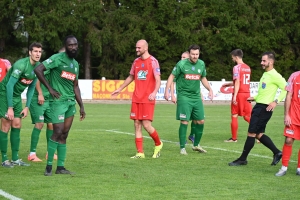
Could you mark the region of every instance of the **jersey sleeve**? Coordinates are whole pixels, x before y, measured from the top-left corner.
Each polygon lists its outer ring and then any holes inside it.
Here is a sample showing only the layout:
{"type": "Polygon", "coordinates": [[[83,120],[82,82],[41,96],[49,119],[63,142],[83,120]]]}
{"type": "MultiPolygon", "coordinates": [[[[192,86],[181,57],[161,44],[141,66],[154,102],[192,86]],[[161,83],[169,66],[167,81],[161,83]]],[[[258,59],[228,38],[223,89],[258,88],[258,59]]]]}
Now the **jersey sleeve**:
{"type": "Polygon", "coordinates": [[[41,63],[45,66],[46,70],[48,70],[58,67],[57,61],[56,57],[57,58],[56,54],[52,56],[46,60],[41,63]]]}
{"type": "Polygon", "coordinates": [[[240,65],[237,65],[233,67],[233,80],[240,79],[240,65]]]}
{"type": "Polygon", "coordinates": [[[136,61],[135,59],[134,62],[132,64],[130,71],[130,75],[133,75],[134,77],[135,71],[135,67],[134,69],[136,61]]]}
{"type": "Polygon", "coordinates": [[[160,67],[158,61],[155,59],[151,59],[153,72],[154,75],[161,75],[160,71],[160,67]]]}
{"type": "Polygon", "coordinates": [[[274,81],[275,83],[278,87],[279,88],[281,89],[280,95],[278,97],[278,101],[282,101],[285,97],[287,92],[285,89],[285,88],[287,84],[286,80],[279,74],[278,74],[275,79],[274,81]]]}
{"type": "Polygon", "coordinates": [[[17,62],[11,67],[13,68],[12,71],[11,76],[17,79],[19,79],[21,75],[24,71],[25,70],[25,66],[23,62],[17,62]]]}
{"type": "MultiPolygon", "coordinates": [[[[10,61],[6,59],[2,59],[2,60],[6,67],[6,69],[10,68],[11,66],[11,65],[10,61]]],[[[9,70],[7,70],[7,71],[8,71],[9,70]]]]}
{"type": "Polygon", "coordinates": [[[207,75],[205,64],[206,63],[202,62],[203,66],[203,71],[202,69],[201,77],[206,77],[207,75]]]}
{"type": "Polygon", "coordinates": [[[286,91],[293,93],[293,84],[295,79],[299,74],[300,76],[300,72],[298,71],[299,72],[295,72],[291,74],[287,82],[287,84],[285,88],[286,91]]]}
{"type": "Polygon", "coordinates": [[[174,68],[173,67],[172,73],[175,77],[179,77],[178,76],[181,72],[181,62],[183,61],[179,61],[174,68]]]}

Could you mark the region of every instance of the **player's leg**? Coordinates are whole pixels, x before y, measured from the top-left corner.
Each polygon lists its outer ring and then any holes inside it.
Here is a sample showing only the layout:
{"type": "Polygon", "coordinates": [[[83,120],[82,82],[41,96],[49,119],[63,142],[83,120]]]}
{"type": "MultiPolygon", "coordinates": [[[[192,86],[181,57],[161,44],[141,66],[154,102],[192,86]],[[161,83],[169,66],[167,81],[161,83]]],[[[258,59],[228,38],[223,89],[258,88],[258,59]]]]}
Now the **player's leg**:
{"type": "Polygon", "coordinates": [[[185,101],[179,100],[181,101],[177,101],[176,119],[179,120],[180,120],[179,135],[180,149],[180,153],[184,155],[186,155],[187,154],[185,149],[186,139],[186,134],[189,120],[190,120],[191,113],[192,111],[192,107],[191,102],[185,101]]]}
{"type": "Polygon", "coordinates": [[[192,143],[193,145],[195,138],[195,129],[196,123],[191,122],[191,129],[190,134],[188,138],[192,143]]]}
{"type": "MultiPolygon", "coordinates": [[[[294,140],[294,139],[288,136],[286,136],[285,141],[283,146],[282,155],[282,166],[279,170],[275,175],[276,176],[281,176],[285,175],[288,168],[288,164],[292,153],[292,147],[294,140]]],[[[287,130],[291,131],[292,130],[288,127],[285,127],[284,132],[284,136],[287,130]]]]}
{"type": "Polygon", "coordinates": [[[143,143],[142,128],[142,123],[140,119],[142,119],[142,114],[140,108],[141,105],[137,103],[133,102],[132,102],[130,115],[130,119],[134,120],[135,136],[135,143],[137,151],[137,153],[133,156],[130,158],[145,158],[143,147],[143,143]]]}
{"type": "Polygon", "coordinates": [[[9,160],[7,156],[8,142],[8,133],[11,127],[11,121],[6,119],[3,116],[1,119],[0,142],[0,144],[2,159],[2,166],[8,168],[12,168],[13,166],[13,165],[9,160]]]}
{"type": "Polygon", "coordinates": [[[191,118],[193,119],[193,123],[195,124],[195,138],[194,143],[192,149],[201,153],[206,153],[207,151],[205,150],[199,145],[203,134],[204,126],[204,109],[203,105],[202,100],[200,100],[193,103],[193,110],[191,114],[191,118]]]}
{"type": "Polygon", "coordinates": [[[238,124],[238,113],[240,112],[239,109],[240,108],[239,105],[239,98],[238,100],[239,95],[240,94],[238,94],[236,102],[238,103],[234,104],[232,101],[231,104],[231,125],[230,123],[231,131],[231,138],[227,139],[229,140],[224,140],[224,142],[237,142],[237,138],[238,124]]]}
{"type": "MultiPolygon", "coordinates": [[[[48,124],[47,125],[46,132],[47,150],[48,149],[48,145],[49,141],[53,134],[53,126],[51,116],[51,110],[50,106],[49,101],[45,101],[44,104],[44,123],[48,124]]],[[[57,156],[58,155],[54,154],[54,160],[57,160],[57,156]]],[[[46,159],[48,159],[48,151],[46,154],[46,159]]]]}

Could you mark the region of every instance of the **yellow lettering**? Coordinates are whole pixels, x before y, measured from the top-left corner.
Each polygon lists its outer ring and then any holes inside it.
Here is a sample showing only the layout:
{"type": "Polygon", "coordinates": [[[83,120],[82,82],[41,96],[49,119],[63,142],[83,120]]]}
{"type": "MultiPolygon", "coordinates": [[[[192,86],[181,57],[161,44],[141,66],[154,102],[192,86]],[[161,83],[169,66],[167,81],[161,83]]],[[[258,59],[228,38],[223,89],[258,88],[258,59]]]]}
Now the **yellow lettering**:
{"type": "Polygon", "coordinates": [[[99,92],[100,90],[100,81],[93,81],[93,92],[99,92]]]}

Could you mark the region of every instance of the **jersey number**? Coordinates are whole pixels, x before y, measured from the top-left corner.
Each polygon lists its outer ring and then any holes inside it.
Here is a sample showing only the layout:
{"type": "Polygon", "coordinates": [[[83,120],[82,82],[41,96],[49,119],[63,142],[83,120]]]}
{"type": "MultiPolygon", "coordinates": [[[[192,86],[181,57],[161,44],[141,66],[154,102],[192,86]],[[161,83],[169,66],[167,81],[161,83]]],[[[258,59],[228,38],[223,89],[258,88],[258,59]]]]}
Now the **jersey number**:
{"type": "Polygon", "coordinates": [[[243,74],[243,84],[250,84],[250,74],[243,74]]]}

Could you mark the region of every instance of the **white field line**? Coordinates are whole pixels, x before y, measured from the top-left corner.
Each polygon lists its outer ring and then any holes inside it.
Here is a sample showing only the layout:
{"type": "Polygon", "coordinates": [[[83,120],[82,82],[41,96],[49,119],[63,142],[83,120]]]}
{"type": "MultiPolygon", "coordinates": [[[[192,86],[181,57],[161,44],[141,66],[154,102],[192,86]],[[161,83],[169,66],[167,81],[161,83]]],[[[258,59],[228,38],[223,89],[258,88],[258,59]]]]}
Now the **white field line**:
{"type": "MultiPolygon", "coordinates": [[[[240,151],[230,150],[222,148],[219,148],[206,146],[200,145],[205,148],[210,149],[221,151],[230,152],[241,154],[241,152],[240,151]]],[[[133,136],[136,134],[125,132],[120,131],[113,129],[109,130],[104,130],[107,132],[111,132],[121,134],[131,135],[133,136]]],[[[252,154],[250,153],[249,155],[256,157],[264,158],[273,160],[273,157],[265,156],[257,154],[252,154]]],[[[176,144],[179,142],[177,142],[166,140],[161,139],[161,141],[165,142],[166,143],[176,144]]],[[[143,138],[152,139],[151,137],[147,136],[143,136],[143,138]]],[[[297,161],[291,160],[289,161],[291,162],[295,162],[297,161]]],[[[190,145],[192,144],[188,144],[186,145],[190,145]]]]}
{"type": "Polygon", "coordinates": [[[23,199],[14,196],[8,193],[7,193],[4,191],[0,189],[0,196],[2,196],[8,199],[13,200],[21,200],[23,199]]]}

